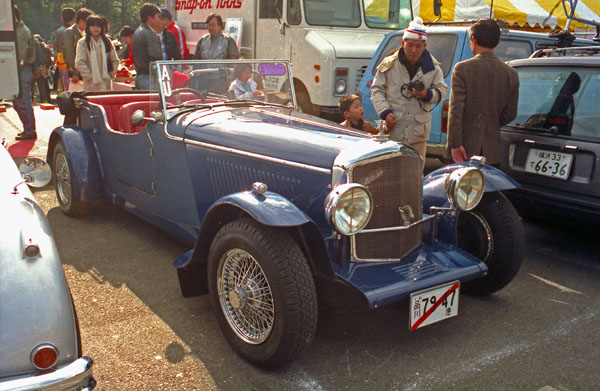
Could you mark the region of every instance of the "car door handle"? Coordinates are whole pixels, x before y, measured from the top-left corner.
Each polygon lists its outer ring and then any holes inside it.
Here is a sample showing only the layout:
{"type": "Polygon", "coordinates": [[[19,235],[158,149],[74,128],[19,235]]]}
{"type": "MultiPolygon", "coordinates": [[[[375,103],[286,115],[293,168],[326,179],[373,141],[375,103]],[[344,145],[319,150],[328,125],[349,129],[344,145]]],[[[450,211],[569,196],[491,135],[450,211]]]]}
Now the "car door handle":
{"type": "Polygon", "coordinates": [[[572,145],[565,145],[563,148],[563,149],[578,150],[578,146],[572,145]]]}

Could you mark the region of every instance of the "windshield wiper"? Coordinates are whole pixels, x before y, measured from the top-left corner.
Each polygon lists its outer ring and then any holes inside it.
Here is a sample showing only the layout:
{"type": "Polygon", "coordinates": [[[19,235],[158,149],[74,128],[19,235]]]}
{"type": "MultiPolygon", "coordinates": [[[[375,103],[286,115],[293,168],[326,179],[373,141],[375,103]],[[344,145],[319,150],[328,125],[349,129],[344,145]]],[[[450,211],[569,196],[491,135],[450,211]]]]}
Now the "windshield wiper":
{"type": "Polygon", "coordinates": [[[289,107],[288,106],[281,104],[277,103],[267,102],[259,100],[242,99],[239,99],[235,100],[231,100],[221,103],[213,105],[214,106],[219,106],[223,105],[228,106],[236,106],[257,105],[262,105],[275,106],[285,108],[289,107]]]}
{"type": "Polygon", "coordinates": [[[552,128],[548,129],[549,128],[542,128],[516,124],[517,125],[509,124],[504,126],[508,127],[523,130],[527,130],[539,132],[552,132],[553,130],[552,128]]]}

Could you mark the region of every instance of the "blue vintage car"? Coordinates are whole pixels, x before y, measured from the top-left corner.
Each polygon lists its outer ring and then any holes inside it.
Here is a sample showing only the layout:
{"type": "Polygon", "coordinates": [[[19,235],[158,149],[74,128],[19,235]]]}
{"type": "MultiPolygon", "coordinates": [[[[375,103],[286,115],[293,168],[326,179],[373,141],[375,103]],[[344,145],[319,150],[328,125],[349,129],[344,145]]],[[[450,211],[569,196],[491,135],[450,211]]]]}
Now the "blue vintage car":
{"type": "Polygon", "coordinates": [[[73,303],[50,227],[45,215],[36,202],[27,183],[40,188],[51,180],[51,170],[43,160],[34,158],[26,159],[21,165],[22,177],[4,145],[0,145],[0,208],[2,215],[0,226],[0,391],[18,390],[22,391],[35,390],[91,390],[96,386],[92,373],[92,360],[82,355],[79,329],[73,303]]]}
{"type": "Polygon", "coordinates": [[[467,163],[445,167],[423,178],[423,160],[412,147],[370,135],[297,111],[289,63],[283,60],[157,62],[151,73],[151,83],[158,91],[91,93],[66,97],[60,107],[73,124],[56,128],[50,137],[48,154],[56,179],[57,198],[64,213],[73,216],[84,214],[94,200],[105,199],[190,243],[190,250],[174,260],[183,296],[209,293],[222,331],[234,350],[254,364],[273,369],[294,360],[313,341],[319,309],[375,308],[408,299],[411,330],[457,315],[459,291],[485,296],[506,286],[515,276],[522,261],[523,233],[520,220],[501,191],[517,186],[509,177],[476,158],[467,163]]]}

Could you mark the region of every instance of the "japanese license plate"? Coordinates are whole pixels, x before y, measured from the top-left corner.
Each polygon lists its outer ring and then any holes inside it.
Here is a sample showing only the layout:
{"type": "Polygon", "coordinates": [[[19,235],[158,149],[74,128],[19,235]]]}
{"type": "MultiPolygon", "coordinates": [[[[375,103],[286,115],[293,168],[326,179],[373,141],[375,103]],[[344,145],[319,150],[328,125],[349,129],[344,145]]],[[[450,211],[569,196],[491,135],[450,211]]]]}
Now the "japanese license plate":
{"type": "Polygon", "coordinates": [[[566,180],[569,174],[573,155],[564,153],[547,151],[535,149],[530,149],[525,166],[525,171],[541,175],[558,178],[566,180]]]}
{"type": "Polygon", "coordinates": [[[410,323],[409,327],[411,331],[458,315],[460,282],[457,281],[410,294],[410,306],[409,311],[410,323]]]}

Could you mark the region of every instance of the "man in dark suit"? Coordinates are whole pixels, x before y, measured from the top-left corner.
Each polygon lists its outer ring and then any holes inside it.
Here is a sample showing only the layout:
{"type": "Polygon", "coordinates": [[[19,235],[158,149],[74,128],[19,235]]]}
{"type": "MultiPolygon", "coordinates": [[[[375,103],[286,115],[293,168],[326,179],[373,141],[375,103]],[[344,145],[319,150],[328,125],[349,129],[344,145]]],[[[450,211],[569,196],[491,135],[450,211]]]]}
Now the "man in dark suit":
{"type": "Polygon", "coordinates": [[[517,112],[519,81],[517,72],[496,57],[493,51],[500,39],[500,28],[494,19],[479,20],[470,29],[470,46],[475,57],[456,64],[452,75],[446,156],[450,154],[454,162],[464,162],[474,155],[484,155],[488,164],[499,165],[501,161],[501,146],[500,127],[508,123],[516,117],[517,112]]]}

